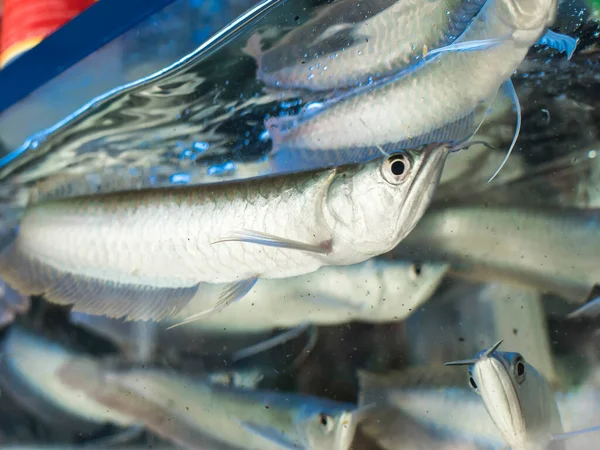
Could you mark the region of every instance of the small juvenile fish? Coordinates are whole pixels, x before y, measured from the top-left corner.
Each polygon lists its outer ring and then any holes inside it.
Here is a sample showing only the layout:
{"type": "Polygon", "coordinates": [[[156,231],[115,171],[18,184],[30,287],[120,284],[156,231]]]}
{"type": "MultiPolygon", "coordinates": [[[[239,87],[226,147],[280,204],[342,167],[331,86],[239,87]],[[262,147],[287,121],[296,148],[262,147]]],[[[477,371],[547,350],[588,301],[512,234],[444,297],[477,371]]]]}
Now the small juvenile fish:
{"type": "Polygon", "coordinates": [[[423,47],[436,48],[451,42],[458,37],[481,8],[484,0],[469,1],[447,0],[380,0],[361,2],[350,0],[340,0],[321,8],[316,16],[287,34],[269,49],[262,50],[261,37],[257,32],[250,37],[245,52],[256,59],[258,67],[256,77],[267,85],[283,89],[300,88],[318,91],[347,87],[368,81],[399,70],[423,53],[423,47]]]}
{"type": "Polygon", "coordinates": [[[461,141],[469,137],[476,129],[481,108],[486,109],[495,98],[501,85],[505,83],[506,91],[514,102],[519,104],[510,77],[524,59],[530,47],[539,41],[568,52],[569,58],[576,45],[576,40],[545,30],[555,19],[557,7],[556,0],[487,0],[476,17],[457,40],[448,46],[430,51],[425,59],[398,73],[318,103],[314,102],[297,116],[271,117],[264,122],[273,142],[272,154],[283,153],[280,157],[294,158],[294,164],[306,163],[310,166],[337,157],[359,161],[392,148],[410,147],[436,141],[461,141]]]}
{"type": "Polygon", "coordinates": [[[593,430],[598,427],[563,434],[563,427],[555,394],[543,376],[518,353],[512,352],[498,352],[497,349],[502,342],[500,341],[489,349],[479,352],[474,359],[446,363],[446,365],[468,365],[469,384],[481,397],[489,415],[508,445],[515,450],[546,450],[552,441],[552,448],[558,449],[565,448],[564,443],[559,441],[593,430]]]}
{"type": "Polygon", "coordinates": [[[61,378],[73,389],[82,393],[111,408],[136,418],[150,430],[187,448],[215,448],[263,450],[297,449],[314,450],[348,450],[353,439],[356,422],[354,415],[356,408],[353,404],[340,403],[325,399],[296,394],[227,387],[217,384],[155,369],[111,370],[92,360],[81,359],[67,364],[61,368],[61,378]]]}
{"type": "Polygon", "coordinates": [[[159,319],[175,314],[202,290],[202,284],[226,284],[216,309],[242,298],[260,278],[284,278],[309,273],[328,265],[348,265],[361,262],[392,249],[414,228],[428,206],[438,183],[450,146],[435,144],[422,149],[407,150],[366,164],[279,176],[180,188],[139,190],[50,201],[31,205],[24,214],[16,238],[0,256],[0,275],[17,290],[27,295],[44,295],[50,302],[73,304],[76,311],[133,319],[159,319]]]}

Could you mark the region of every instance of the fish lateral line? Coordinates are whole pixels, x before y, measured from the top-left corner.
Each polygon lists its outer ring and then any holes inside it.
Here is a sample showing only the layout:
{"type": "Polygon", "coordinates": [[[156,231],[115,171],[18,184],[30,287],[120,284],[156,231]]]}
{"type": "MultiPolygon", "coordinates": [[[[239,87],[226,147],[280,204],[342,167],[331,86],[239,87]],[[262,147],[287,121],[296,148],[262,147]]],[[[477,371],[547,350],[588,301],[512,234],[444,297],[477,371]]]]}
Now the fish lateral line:
{"type": "Polygon", "coordinates": [[[233,232],[229,235],[212,242],[211,245],[228,242],[236,242],[249,243],[271,247],[290,249],[326,255],[332,251],[333,247],[333,240],[329,239],[318,244],[311,244],[274,235],[257,231],[247,230],[242,230],[233,232]]]}

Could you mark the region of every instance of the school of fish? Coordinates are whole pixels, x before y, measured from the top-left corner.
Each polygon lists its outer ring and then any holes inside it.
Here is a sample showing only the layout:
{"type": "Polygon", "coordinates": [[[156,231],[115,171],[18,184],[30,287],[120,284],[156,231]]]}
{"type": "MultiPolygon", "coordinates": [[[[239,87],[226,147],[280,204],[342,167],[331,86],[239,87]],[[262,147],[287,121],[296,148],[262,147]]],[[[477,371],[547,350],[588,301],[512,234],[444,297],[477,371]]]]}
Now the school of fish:
{"type": "MultiPolygon", "coordinates": [[[[568,29],[564,17],[583,16],[582,6],[556,0],[345,0],[302,2],[264,0],[208,40],[197,51],[140,84],[131,99],[163,94],[165,113],[178,90],[185,91],[184,69],[195,66],[204,78],[190,93],[200,96],[216,85],[200,134],[252,146],[247,157],[221,149],[204,171],[185,173],[181,159],[156,171],[143,163],[91,172],[67,164],[44,167],[45,149],[60,148],[63,130],[77,130],[82,110],[87,123],[107,124],[111,93],[51,128],[38,143],[43,151],[0,158],[0,197],[11,197],[0,209],[0,448],[177,448],[227,450],[434,450],[583,450],[596,448],[600,426],[600,359],[598,353],[600,302],[600,138],[594,89],[570,72],[596,69],[600,22],[592,20],[568,29]],[[203,80],[217,56],[246,78],[235,101],[228,101],[222,72],[203,80]],[[570,136],[561,135],[549,99],[570,100],[579,110],[570,136]],[[549,67],[547,72],[526,71],[541,61],[549,67]],[[173,169],[167,185],[155,175],[173,169]],[[229,112],[216,115],[221,101],[229,112]]],[[[186,108],[176,119],[195,125],[186,108]]]]}

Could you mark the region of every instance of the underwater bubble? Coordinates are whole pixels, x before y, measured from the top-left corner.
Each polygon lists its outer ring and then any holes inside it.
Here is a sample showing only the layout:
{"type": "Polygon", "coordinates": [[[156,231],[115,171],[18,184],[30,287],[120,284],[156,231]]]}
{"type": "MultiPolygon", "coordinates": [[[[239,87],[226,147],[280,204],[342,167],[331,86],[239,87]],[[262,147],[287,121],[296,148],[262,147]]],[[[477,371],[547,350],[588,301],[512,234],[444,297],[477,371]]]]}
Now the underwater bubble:
{"type": "Polygon", "coordinates": [[[170,176],[169,180],[171,184],[176,184],[180,185],[183,184],[187,184],[190,182],[191,178],[189,174],[185,173],[178,173],[170,176]]]}
{"type": "Polygon", "coordinates": [[[207,174],[210,175],[221,175],[225,173],[235,171],[236,167],[234,162],[230,161],[221,164],[217,164],[210,166],[207,170],[207,174]]]}

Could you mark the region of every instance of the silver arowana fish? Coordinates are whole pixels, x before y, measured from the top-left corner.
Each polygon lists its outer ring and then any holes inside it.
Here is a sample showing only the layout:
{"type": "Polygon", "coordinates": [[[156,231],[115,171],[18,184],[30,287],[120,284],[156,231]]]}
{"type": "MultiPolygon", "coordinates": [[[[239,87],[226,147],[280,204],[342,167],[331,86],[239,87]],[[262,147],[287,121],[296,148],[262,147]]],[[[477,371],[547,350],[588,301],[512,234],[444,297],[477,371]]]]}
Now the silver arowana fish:
{"type": "MultiPolygon", "coordinates": [[[[403,320],[427,301],[441,282],[449,267],[447,263],[412,263],[374,259],[357,265],[324,267],[310,274],[281,280],[264,280],[254,286],[243,300],[220,311],[197,320],[187,320],[208,306],[204,295],[197,295],[175,316],[167,318],[156,324],[152,323],[114,319],[75,312],[70,313],[72,322],[111,340],[127,353],[134,351],[142,344],[140,329],[151,326],[152,344],[161,347],[185,348],[192,342],[201,346],[203,353],[211,353],[216,335],[222,337],[246,336],[242,341],[249,341],[248,333],[255,334],[257,339],[267,339],[263,334],[275,328],[295,327],[305,323],[328,325],[350,322],[354,320],[373,323],[403,320]],[[182,325],[172,329],[167,328],[178,324],[182,325]]],[[[213,346],[219,353],[223,352],[223,343],[213,346]]],[[[220,287],[215,284],[215,297],[220,287]]]]}
{"type": "Polygon", "coordinates": [[[389,74],[407,66],[409,62],[422,54],[424,47],[436,48],[451,42],[459,36],[480,9],[485,0],[466,2],[454,0],[371,0],[358,3],[354,0],[339,0],[318,10],[316,16],[287,34],[263,52],[260,33],[255,33],[250,37],[245,52],[254,57],[258,65],[256,77],[267,85],[281,89],[300,88],[319,91],[353,86],[389,74]]]}
{"type": "MultiPolygon", "coordinates": [[[[556,16],[556,0],[487,0],[478,15],[458,39],[448,46],[429,52],[427,58],[399,73],[320,103],[313,102],[297,116],[277,117],[268,118],[265,124],[273,143],[273,152],[285,151],[285,156],[301,158],[310,161],[328,159],[332,150],[344,150],[354,155],[363,150],[375,153],[377,146],[384,150],[407,147],[435,141],[461,141],[477,129],[476,116],[481,106],[487,107],[494,99],[502,83],[509,83],[511,96],[517,97],[509,77],[519,66],[531,46],[540,40],[556,16]]],[[[562,49],[573,48],[570,38],[549,32],[544,37],[545,43],[562,49]]]]}
{"type": "Polygon", "coordinates": [[[600,430],[598,426],[563,434],[563,427],[556,397],[545,378],[518,353],[512,352],[498,352],[497,349],[502,342],[500,341],[489,349],[479,352],[474,359],[446,363],[446,365],[468,365],[469,384],[481,397],[489,415],[508,445],[515,450],[546,450],[551,442],[553,449],[565,449],[565,443],[560,441],[572,438],[580,434],[600,430]]]}
{"type": "Polygon", "coordinates": [[[582,303],[600,279],[600,270],[597,263],[600,252],[600,211],[595,209],[583,209],[525,206],[450,205],[431,207],[406,240],[393,251],[394,257],[413,258],[417,255],[423,260],[448,261],[452,263],[451,273],[474,280],[483,281],[506,281],[535,288],[543,292],[552,292],[574,302],[582,303]]]}
{"type": "MultiPolygon", "coordinates": [[[[451,367],[421,366],[404,371],[377,374],[359,371],[360,406],[375,405],[365,416],[359,427],[383,449],[394,450],[401,446],[408,449],[454,448],[459,449],[468,448],[505,450],[508,446],[503,436],[488,414],[481,396],[473,389],[462,371],[456,371],[451,367]],[[409,436],[408,432],[420,427],[423,431],[415,436],[409,436]],[[430,443],[433,438],[435,444],[422,446],[421,442],[430,443]],[[416,441],[412,446],[410,441],[416,441]]],[[[567,443],[569,449],[586,450],[595,446],[579,446],[583,437],[597,439],[596,433],[588,433],[575,439],[573,435],[586,432],[600,421],[600,391],[596,382],[588,379],[579,387],[569,389],[566,393],[552,394],[558,407],[564,429],[585,431],[562,434],[563,438],[571,437],[567,443]]],[[[546,396],[542,401],[549,401],[546,396]]]]}
{"type": "Polygon", "coordinates": [[[347,450],[353,439],[356,422],[354,415],[356,408],[353,404],[340,403],[325,399],[296,394],[227,387],[156,369],[110,370],[93,360],[81,358],[61,367],[62,379],[74,389],[111,408],[136,418],[150,430],[187,448],[200,448],[267,450],[296,449],[315,450],[347,450]]]}
{"type": "Polygon", "coordinates": [[[328,265],[348,265],[361,262],[392,249],[412,230],[426,209],[437,186],[450,146],[435,144],[422,149],[404,151],[366,164],[235,182],[177,188],[141,190],[42,202],[27,207],[16,237],[0,256],[0,274],[21,293],[43,295],[52,302],[73,304],[76,311],[133,319],[159,319],[175,314],[202,289],[202,284],[227,283],[218,303],[222,307],[244,296],[259,278],[284,278],[309,273],[328,265]]]}

